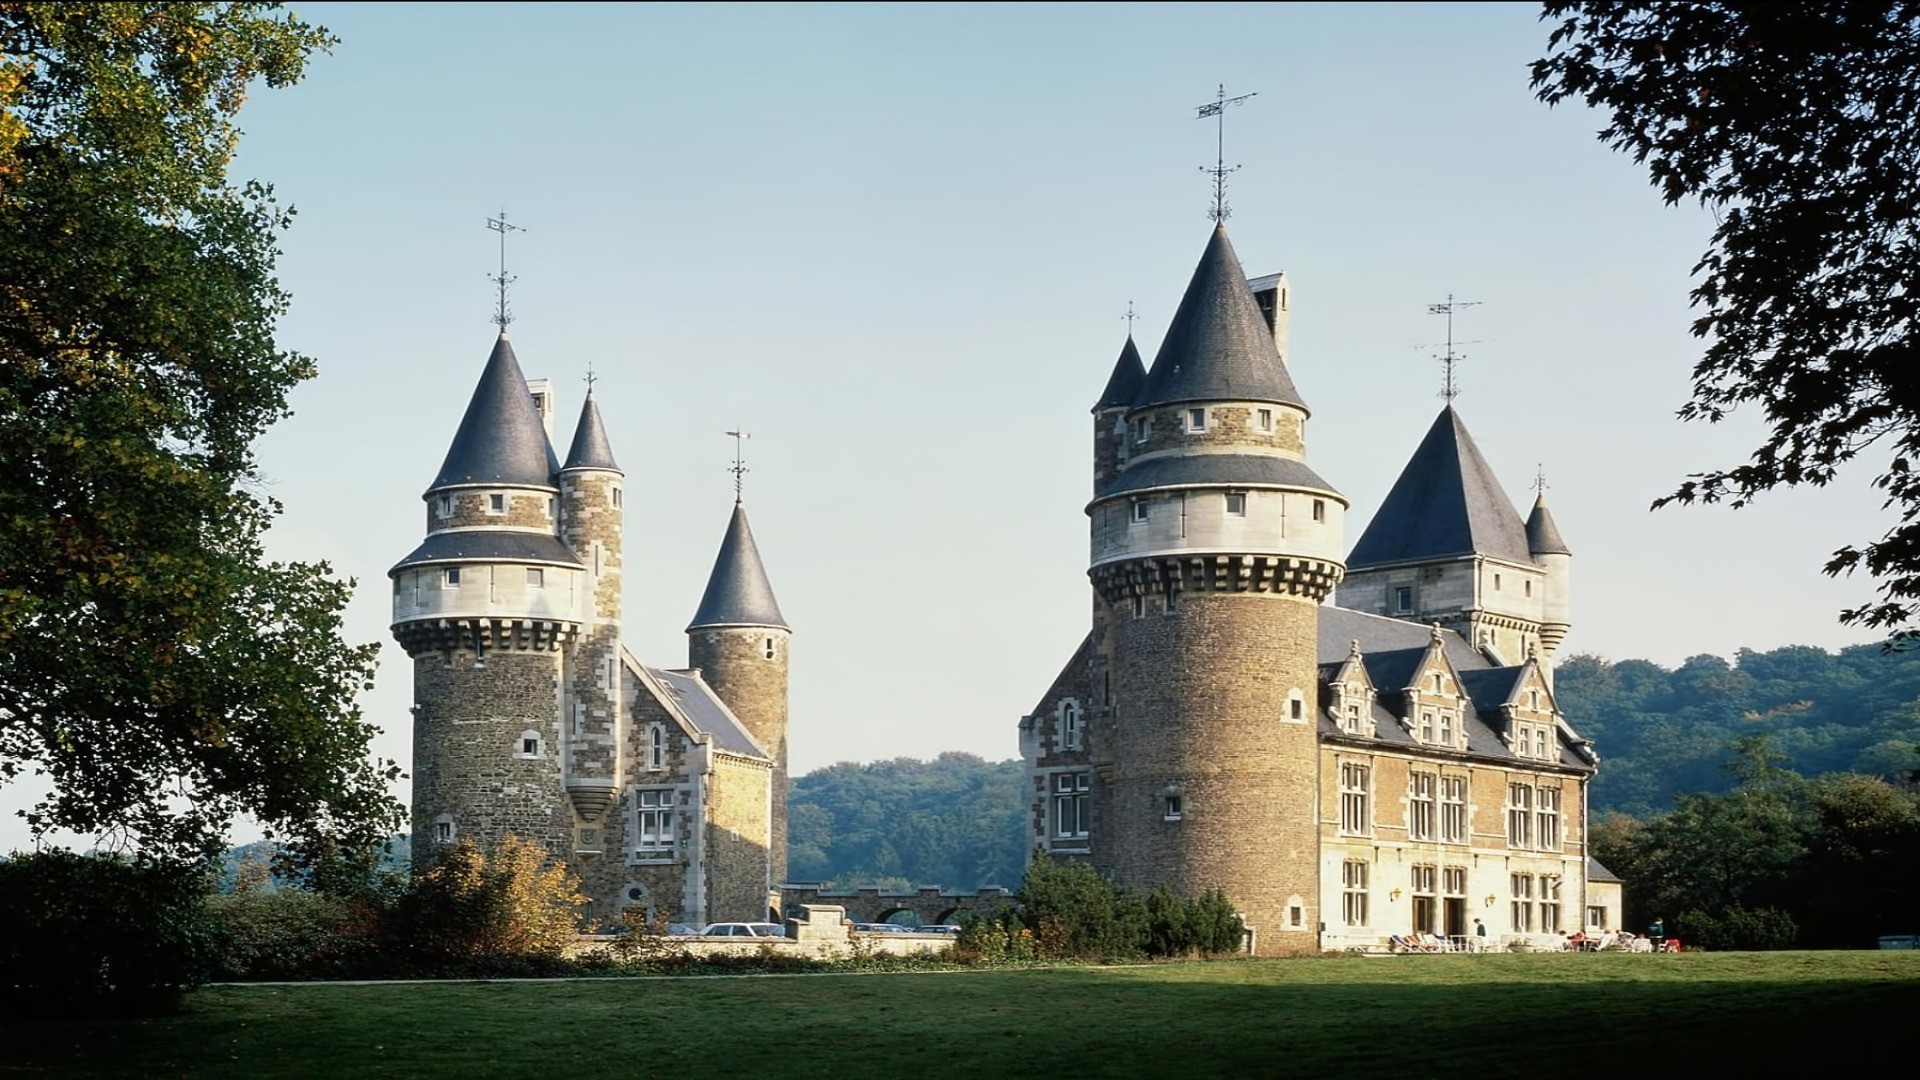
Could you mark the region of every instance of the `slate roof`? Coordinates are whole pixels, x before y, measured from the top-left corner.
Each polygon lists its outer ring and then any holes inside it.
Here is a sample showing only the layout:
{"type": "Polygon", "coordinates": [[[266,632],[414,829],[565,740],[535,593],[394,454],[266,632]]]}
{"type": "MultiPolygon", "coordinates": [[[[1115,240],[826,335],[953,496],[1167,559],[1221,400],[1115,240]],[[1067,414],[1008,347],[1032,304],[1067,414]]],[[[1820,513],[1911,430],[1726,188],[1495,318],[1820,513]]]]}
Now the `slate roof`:
{"type": "Polygon", "coordinates": [[[1146,377],[1146,368],[1131,334],[1129,334],[1115,364],[1107,384],[1095,406],[1095,410],[1129,406],[1135,400],[1146,377]]]}
{"type": "Polygon", "coordinates": [[[1534,554],[1572,554],[1562,539],[1541,494],[1537,498],[1526,524],[1526,532],[1530,551],[1534,554]]]}
{"type": "Polygon", "coordinates": [[[614,459],[599,409],[590,393],[585,400],[564,469],[593,469],[620,472],[619,467],[614,459]]]}
{"type": "Polygon", "coordinates": [[[559,466],[505,331],[498,337],[441,468],[429,491],[460,484],[503,484],[550,486],[559,466]]]}
{"type": "Polygon", "coordinates": [[[1281,360],[1271,332],[1247,284],[1247,279],[1222,226],[1217,223],[1135,403],[1135,407],[1199,400],[1269,401],[1306,408],[1281,360]]]}
{"type": "Polygon", "coordinates": [[[1591,882],[1595,881],[1619,883],[1621,879],[1592,856],[1588,856],[1586,860],[1586,877],[1591,882]]]}
{"type": "Polygon", "coordinates": [[[736,502],[728,528],[697,612],[687,629],[724,626],[758,626],[788,628],[776,601],[751,532],[743,506],[736,502]]]}
{"type": "MultiPolygon", "coordinates": [[[[668,704],[701,733],[710,735],[713,747],[736,754],[771,760],[771,756],[752,736],[697,672],[650,668],[645,671],[668,691],[672,699],[668,704]]],[[[636,663],[629,654],[627,662],[636,663]]]]}
{"type": "Polygon", "coordinates": [[[438,562],[493,561],[553,564],[574,567],[582,565],[576,554],[552,534],[500,529],[477,529],[434,533],[390,570],[390,574],[408,566],[438,562]]]}
{"type": "Polygon", "coordinates": [[[1448,404],[1434,422],[1346,561],[1350,572],[1401,562],[1477,554],[1491,556],[1524,565],[1532,563],[1526,528],[1454,409],[1448,404]]]}
{"type": "Polygon", "coordinates": [[[1320,491],[1338,496],[1339,492],[1300,460],[1268,455],[1208,453],[1153,458],[1130,464],[1117,474],[1096,497],[1096,501],[1158,488],[1208,486],[1272,487],[1320,491]]]}

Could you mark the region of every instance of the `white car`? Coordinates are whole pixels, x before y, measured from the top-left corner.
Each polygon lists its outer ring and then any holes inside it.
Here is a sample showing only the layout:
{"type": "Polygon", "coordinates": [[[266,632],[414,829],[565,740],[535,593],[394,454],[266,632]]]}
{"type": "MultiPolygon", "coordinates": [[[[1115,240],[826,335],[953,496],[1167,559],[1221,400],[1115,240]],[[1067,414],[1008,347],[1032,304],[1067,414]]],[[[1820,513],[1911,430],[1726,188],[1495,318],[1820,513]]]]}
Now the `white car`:
{"type": "Polygon", "coordinates": [[[716,937],[785,938],[785,931],[781,925],[773,923],[725,922],[709,924],[701,932],[702,936],[716,937]]]}

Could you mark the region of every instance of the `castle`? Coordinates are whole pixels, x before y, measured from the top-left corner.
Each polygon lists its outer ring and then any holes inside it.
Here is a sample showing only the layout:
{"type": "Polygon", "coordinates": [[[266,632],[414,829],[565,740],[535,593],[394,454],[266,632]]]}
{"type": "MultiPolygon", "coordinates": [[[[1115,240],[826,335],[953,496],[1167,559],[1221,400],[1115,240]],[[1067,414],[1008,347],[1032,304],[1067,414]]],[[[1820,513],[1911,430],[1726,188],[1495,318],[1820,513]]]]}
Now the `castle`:
{"type": "Polygon", "coordinates": [[[1053,858],[1083,860],[1123,885],[1193,894],[1217,887],[1243,914],[1259,954],[1280,954],[1372,945],[1412,930],[1466,939],[1480,922],[1494,943],[1619,924],[1619,883],[1586,856],[1586,791],[1599,759],[1556,708],[1552,688],[1553,658],[1569,627],[1569,555],[1542,497],[1523,523],[1448,400],[1357,544],[1342,558],[1345,498],[1306,464],[1307,407],[1287,371],[1288,280],[1283,273],[1249,281],[1218,221],[1150,370],[1129,337],[1094,408],[1090,632],[1019,731],[1031,787],[1031,846],[1053,858]]]}
{"type": "Polygon", "coordinates": [[[622,646],[623,480],[591,390],[585,399],[564,464],[550,440],[553,399],[549,383],[525,379],[503,327],[438,474],[425,493],[426,540],[392,568],[393,633],[414,664],[412,849],[421,864],[465,840],[486,848],[510,833],[539,842],[580,876],[594,922],[632,906],[687,922],[764,919],[778,904],[786,851],[788,648],[790,630],[774,597],[742,505],[735,503],[706,591],[690,624],[688,667],[670,670],[644,665],[622,646]]]}

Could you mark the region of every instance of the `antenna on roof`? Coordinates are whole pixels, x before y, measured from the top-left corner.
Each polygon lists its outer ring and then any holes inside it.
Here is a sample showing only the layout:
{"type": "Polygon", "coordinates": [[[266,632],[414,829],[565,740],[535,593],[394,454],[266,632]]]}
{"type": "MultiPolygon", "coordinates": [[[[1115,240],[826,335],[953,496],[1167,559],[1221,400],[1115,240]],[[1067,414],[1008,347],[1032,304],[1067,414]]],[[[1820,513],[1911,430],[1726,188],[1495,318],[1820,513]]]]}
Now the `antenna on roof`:
{"type": "Polygon", "coordinates": [[[1133,300],[1129,299],[1127,309],[1123,317],[1127,323],[1128,329],[1128,336],[1131,337],[1133,325],[1139,316],[1136,313],[1133,300]]]}
{"type": "Polygon", "coordinates": [[[506,236],[510,231],[525,231],[523,227],[509,224],[506,219],[507,215],[503,208],[497,218],[489,217],[486,222],[490,230],[500,233],[500,267],[498,275],[488,277],[498,286],[498,300],[496,312],[492,320],[498,325],[503,333],[512,320],[507,301],[507,288],[516,278],[506,273],[506,236]]]}
{"type": "Polygon", "coordinates": [[[1429,313],[1446,315],[1447,321],[1447,337],[1444,354],[1441,358],[1443,365],[1443,387],[1440,394],[1450,406],[1460,392],[1456,383],[1455,369],[1458,362],[1465,359],[1465,355],[1456,353],[1455,344],[1466,344],[1471,342],[1455,342],[1453,335],[1453,318],[1456,313],[1469,307],[1481,305],[1480,301],[1458,301],[1450,292],[1445,303],[1429,305],[1429,313]]]}
{"type": "Polygon", "coordinates": [[[743,449],[745,440],[751,437],[750,433],[737,429],[723,433],[735,439],[736,444],[734,464],[726,470],[733,474],[737,506],[742,502],[743,476],[751,470],[744,464],[743,449]]]}
{"type": "Polygon", "coordinates": [[[1232,98],[1227,98],[1224,93],[1224,84],[1219,84],[1215,101],[1198,107],[1196,118],[1204,119],[1211,116],[1216,118],[1217,161],[1213,168],[1201,167],[1202,171],[1214,176],[1214,201],[1210,217],[1217,223],[1222,223],[1231,213],[1225,198],[1226,176],[1240,169],[1240,164],[1230,167],[1224,166],[1224,114],[1226,106],[1241,104],[1257,94],[1252,92],[1232,98]]]}

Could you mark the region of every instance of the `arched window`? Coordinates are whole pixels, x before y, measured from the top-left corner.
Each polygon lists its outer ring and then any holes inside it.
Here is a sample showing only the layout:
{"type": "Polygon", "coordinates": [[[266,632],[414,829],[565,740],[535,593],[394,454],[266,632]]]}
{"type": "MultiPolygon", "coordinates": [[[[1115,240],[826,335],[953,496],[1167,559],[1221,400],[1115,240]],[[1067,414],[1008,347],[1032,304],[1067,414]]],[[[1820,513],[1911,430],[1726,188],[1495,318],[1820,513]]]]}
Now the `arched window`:
{"type": "Polygon", "coordinates": [[[655,722],[649,727],[647,749],[647,766],[650,771],[664,771],[666,764],[666,738],[665,725],[655,722]]]}
{"type": "Polygon", "coordinates": [[[1059,723],[1058,730],[1060,747],[1064,750],[1077,750],[1083,746],[1084,730],[1082,711],[1077,700],[1067,699],[1059,706],[1059,723]]]}

